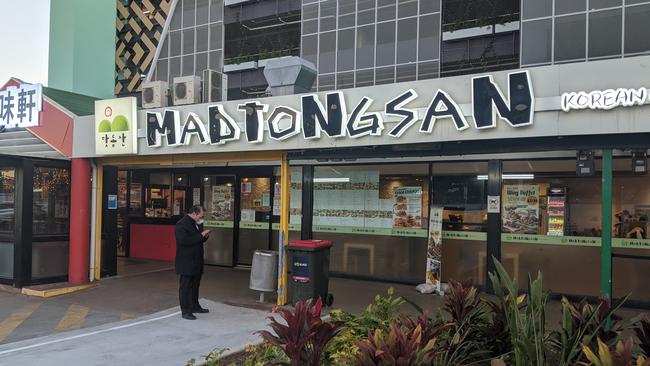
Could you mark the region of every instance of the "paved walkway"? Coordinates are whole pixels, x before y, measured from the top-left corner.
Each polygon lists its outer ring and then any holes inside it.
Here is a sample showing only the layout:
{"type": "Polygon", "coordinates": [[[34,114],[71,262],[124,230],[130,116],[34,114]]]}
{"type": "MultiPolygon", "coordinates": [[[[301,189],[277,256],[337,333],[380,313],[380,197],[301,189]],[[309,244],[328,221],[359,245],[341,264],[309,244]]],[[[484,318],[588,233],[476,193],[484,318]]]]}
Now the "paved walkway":
{"type": "Polygon", "coordinates": [[[253,332],[266,328],[268,312],[232,306],[201,299],[202,305],[210,309],[210,313],[197,315],[199,319],[192,321],[182,319],[177,307],[166,310],[140,318],[13,343],[0,346],[0,365],[30,365],[67,366],[83,359],[82,365],[184,365],[191,358],[200,359],[214,349],[236,349],[259,339],[253,332]]]}

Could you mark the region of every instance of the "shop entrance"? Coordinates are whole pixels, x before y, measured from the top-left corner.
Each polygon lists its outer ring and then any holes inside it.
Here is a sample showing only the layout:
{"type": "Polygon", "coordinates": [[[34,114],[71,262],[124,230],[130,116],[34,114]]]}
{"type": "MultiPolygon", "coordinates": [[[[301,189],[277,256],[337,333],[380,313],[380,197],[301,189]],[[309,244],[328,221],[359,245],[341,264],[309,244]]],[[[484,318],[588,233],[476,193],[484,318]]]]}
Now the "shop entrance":
{"type": "Polygon", "coordinates": [[[202,177],[203,185],[201,194],[203,206],[206,210],[206,217],[205,228],[212,231],[205,247],[205,264],[229,266],[238,265],[249,266],[252,262],[253,254],[257,249],[270,249],[271,225],[274,213],[271,204],[273,200],[273,177],[248,174],[244,173],[233,175],[206,175],[202,177]]]}
{"type": "Polygon", "coordinates": [[[209,265],[228,266],[251,266],[254,250],[272,248],[273,224],[279,222],[279,205],[274,205],[279,188],[272,166],[250,167],[204,167],[165,169],[126,169],[104,166],[105,173],[103,223],[104,228],[102,258],[103,276],[119,275],[118,257],[172,262],[175,254],[174,225],[192,205],[201,204],[206,210],[204,227],[212,231],[205,245],[205,263],[209,265]],[[109,201],[117,199],[117,205],[108,208],[109,201]]]}

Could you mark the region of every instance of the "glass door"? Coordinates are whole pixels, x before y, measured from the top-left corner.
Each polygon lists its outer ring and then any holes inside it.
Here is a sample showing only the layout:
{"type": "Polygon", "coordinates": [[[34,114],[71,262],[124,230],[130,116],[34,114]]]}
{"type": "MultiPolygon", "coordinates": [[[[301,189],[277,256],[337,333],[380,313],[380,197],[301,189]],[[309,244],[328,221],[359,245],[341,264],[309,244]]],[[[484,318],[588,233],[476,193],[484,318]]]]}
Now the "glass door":
{"type": "Polygon", "coordinates": [[[15,168],[0,168],[0,278],[13,279],[14,265],[15,216],[15,193],[16,189],[15,168]]]}
{"type": "Polygon", "coordinates": [[[206,210],[204,228],[211,231],[209,238],[204,245],[205,250],[204,259],[206,264],[229,266],[233,266],[234,250],[234,234],[235,208],[235,177],[226,175],[208,175],[203,177],[203,206],[206,210]]]}
{"type": "Polygon", "coordinates": [[[242,177],[240,181],[240,212],[237,265],[251,265],[254,251],[260,249],[269,250],[270,228],[270,224],[272,209],[271,177],[242,177]]]}

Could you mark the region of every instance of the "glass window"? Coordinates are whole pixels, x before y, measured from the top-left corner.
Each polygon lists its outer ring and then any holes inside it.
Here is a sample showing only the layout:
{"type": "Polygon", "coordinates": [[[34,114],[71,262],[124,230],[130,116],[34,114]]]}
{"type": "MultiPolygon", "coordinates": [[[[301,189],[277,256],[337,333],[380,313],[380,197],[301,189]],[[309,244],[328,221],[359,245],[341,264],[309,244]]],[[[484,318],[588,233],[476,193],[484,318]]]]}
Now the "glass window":
{"type": "Polygon", "coordinates": [[[422,80],[426,79],[437,78],[439,75],[439,64],[436,60],[432,62],[422,62],[418,64],[418,80],[422,80]]]}
{"type": "Polygon", "coordinates": [[[487,162],[435,162],[432,166],[434,185],[432,206],[442,208],[442,278],[443,282],[453,279],[460,281],[468,281],[480,285],[485,283],[487,208],[487,185],[486,181],[478,179],[479,175],[487,175],[487,162]]]}
{"type": "Polygon", "coordinates": [[[32,242],[32,279],[58,277],[63,276],[67,276],[69,263],[69,241],[50,241],[46,242],[32,242]]]}
{"type": "MultiPolygon", "coordinates": [[[[417,52],[417,18],[409,18],[409,19],[398,20],[397,49],[397,63],[416,62],[417,52]]],[[[430,48],[433,45],[429,45],[430,48]]]]}
{"type": "Polygon", "coordinates": [[[204,53],[200,53],[195,55],[195,75],[201,77],[204,70],[208,68],[208,54],[209,53],[205,52],[204,53]]]}
{"type": "MultiPolygon", "coordinates": [[[[650,178],[646,175],[636,175],[632,173],[631,155],[613,159],[613,175],[612,194],[613,212],[612,245],[614,254],[648,257],[648,248],[650,248],[650,238],[648,234],[650,213],[650,178]]],[[[647,260],[631,258],[613,257],[613,287],[614,297],[622,297],[629,294],[632,300],[650,302],[650,293],[647,289],[647,279],[650,272],[647,260]]]]}
{"type": "Polygon", "coordinates": [[[207,26],[203,26],[201,27],[197,27],[196,32],[196,52],[203,52],[208,50],[208,28],[207,26]]]}
{"type": "Polygon", "coordinates": [[[391,4],[386,6],[378,6],[377,11],[377,21],[380,22],[388,20],[392,20],[395,19],[396,15],[396,7],[395,2],[391,4]]]}
{"type": "Polygon", "coordinates": [[[318,17],[318,4],[309,4],[311,5],[306,5],[302,7],[302,20],[317,19],[318,17]]]}
{"type": "Polygon", "coordinates": [[[356,68],[367,68],[374,67],[375,41],[375,33],[374,24],[369,26],[366,26],[357,28],[356,55],[356,68]]]}
{"type": "Polygon", "coordinates": [[[0,168],[0,233],[13,233],[15,226],[15,170],[12,168],[0,168]]]}
{"type": "Polygon", "coordinates": [[[377,46],[376,65],[379,66],[391,65],[395,63],[395,22],[388,22],[377,24],[377,46]]]}
{"type": "Polygon", "coordinates": [[[391,67],[377,68],[375,70],[376,73],[375,78],[375,84],[377,85],[394,83],[395,75],[395,70],[394,66],[389,66],[391,67]]]}
{"type": "Polygon", "coordinates": [[[193,27],[195,24],[195,15],[196,7],[195,0],[183,0],[182,6],[183,18],[183,28],[193,27]]]}
{"type": "Polygon", "coordinates": [[[146,182],[146,174],[142,171],[136,170],[131,172],[131,180],[129,194],[129,215],[134,216],[143,216],[144,213],[142,201],[143,193],[143,187],[146,182]]]}
{"type": "Polygon", "coordinates": [[[318,90],[320,91],[324,91],[331,90],[335,89],[335,75],[333,74],[328,74],[324,75],[319,75],[318,78],[318,90]]]}
{"type": "Polygon", "coordinates": [[[318,65],[319,69],[319,73],[327,73],[335,71],[336,53],[336,32],[330,32],[326,33],[320,33],[320,43],[319,41],[320,48],[319,61],[318,65]]]}
{"type": "Polygon", "coordinates": [[[398,17],[401,18],[409,17],[417,15],[418,11],[418,0],[400,0],[398,6],[398,17]]]}
{"type": "Polygon", "coordinates": [[[0,241],[0,278],[13,279],[14,252],[14,242],[8,242],[0,241]]]}
{"type": "Polygon", "coordinates": [[[310,34],[317,33],[318,31],[318,20],[316,19],[314,20],[307,20],[302,22],[302,34],[310,34]]]}
{"type": "Polygon", "coordinates": [[[214,70],[221,71],[222,65],[222,51],[218,50],[220,51],[213,51],[209,53],[209,61],[210,69],[214,70]]]}
{"type": "MultiPolygon", "coordinates": [[[[289,241],[300,240],[301,236],[302,210],[302,167],[290,167],[290,202],[289,241]]],[[[274,172],[275,178],[273,201],[273,215],[272,238],[271,246],[273,250],[277,250],[279,242],[279,230],[281,195],[281,185],[280,168],[276,167],[274,172]]]]}
{"type": "Polygon", "coordinates": [[[179,174],[175,173],[173,176],[173,183],[174,187],[173,198],[173,210],[172,215],[176,216],[181,215],[187,212],[186,207],[186,195],[189,183],[187,174],[179,174]]]}
{"type": "Polygon", "coordinates": [[[622,26],[622,13],[621,9],[617,9],[607,11],[593,12],[589,13],[589,57],[596,57],[617,55],[621,54],[622,26]]]}
{"type": "Polygon", "coordinates": [[[558,15],[576,12],[585,11],[586,4],[586,0],[555,0],[555,14],[558,15]]]}
{"type": "Polygon", "coordinates": [[[302,58],[313,63],[315,67],[318,63],[317,55],[318,43],[318,35],[310,35],[302,37],[302,46],[301,48],[302,58]]]}
{"type": "Polygon", "coordinates": [[[171,82],[174,77],[182,76],[181,75],[181,66],[180,57],[174,57],[169,59],[169,80],[167,81],[171,82]]]}
{"type": "Polygon", "coordinates": [[[418,52],[418,59],[421,61],[426,60],[437,59],[439,58],[440,26],[440,15],[436,14],[419,17],[419,29],[418,52]]]}
{"type": "Polygon", "coordinates": [[[196,24],[199,25],[205,24],[209,22],[209,0],[196,0],[196,24]]]}
{"type": "Polygon", "coordinates": [[[373,10],[373,12],[376,5],[376,0],[357,0],[357,7],[358,11],[369,10],[373,10]]]}
{"type": "Polygon", "coordinates": [[[359,11],[357,14],[357,24],[358,26],[366,24],[370,24],[375,22],[375,10],[373,9],[371,10],[363,11],[359,11]]]}
{"type": "Polygon", "coordinates": [[[193,28],[189,29],[183,30],[183,54],[190,54],[194,53],[195,45],[195,41],[194,36],[195,32],[193,28]]]}
{"type": "Polygon", "coordinates": [[[354,69],[355,30],[353,27],[352,29],[338,30],[338,41],[337,64],[337,71],[345,71],[354,69]]]}
{"type": "Polygon", "coordinates": [[[362,70],[356,71],[356,79],[355,83],[356,87],[359,87],[370,86],[374,85],[374,71],[375,70],[372,69],[368,70],[362,70]]]}
{"type": "Polygon", "coordinates": [[[221,21],[223,18],[223,0],[211,0],[210,9],[210,22],[214,22],[221,21]]]}
{"type": "Polygon", "coordinates": [[[45,234],[65,234],[69,232],[70,179],[68,169],[40,167],[35,167],[34,172],[33,195],[33,231],[34,235],[45,234]]]}
{"type": "Polygon", "coordinates": [[[168,81],[168,72],[169,74],[168,65],[168,59],[161,59],[157,61],[156,71],[157,75],[156,80],[168,81]]]}
{"type": "Polygon", "coordinates": [[[149,184],[145,191],[145,217],[171,217],[172,213],[171,176],[170,172],[153,172],[149,174],[149,184]]]}
{"type": "Polygon", "coordinates": [[[526,65],[529,64],[546,63],[551,61],[552,23],[551,19],[540,20],[523,22],[522,27],[522,64],[526,65]]]}
{"type": "Polygon", "coordinates": [[[439,12],[440,10],[440,0],[420,0],[419,5],[419,10],[420,14],[425,14],[435,12],[439,12]]]}
{"type": "Polygon", "coordinates": [[[554,44],[555,50],[554,56],[556,61],[572,60],[585,58],[586,34],[586,14],[579,14],[577,15],[558,17],[555,18],[555,40],[554,44]]]}
{"type": "MultiPolygon", "coordinates": [[[[172,15],[172,17],[170,27],[171,30],[178,30],[182,28],[182,12],[178,11],[175,11],[172,15]]],[[[177,5],[177,9],[179,9],[181,5],[181,0],[177,5]]]]}
{"type": "Polygon", "coordinates": [[[416,63],[413,63],[405,65],[398,65],[396,68],[396,82],[401,82],[412,81],[416,80],[416,63]]]}
{"type": "Polygon", "coordinates": [[[355,27],[356,17],[356,5],[354,1],[346,1],[342,2],[339,2],[339,6],[338,11],[339,11],[338,24],[339,29],[351,27],[355,27]]]}
{"type": "Polygon", "coordinates": [[[515,262],[514,277],[524,284],[529,273],[534,277],[538,271],[543,271],[545,288],[554,292],[597,296],[599,292],[598,281],[593,280],[600,277],[600,259],[601,211],[601,183],[600,172],[590,177],[576,177],[576,159],[546,160],[504,161],[503,166],[503,188],[501,200],[502,210],[502,258],[515,262]]]}
{"type": "Polygon", "coordinates": [[[553,0],[523,0],[523,19],[530,19],[544,17],[552,15],[553,0]]]}
{"type": "Polygon", "coordinates": [[[194,73],[194,56],[192,55],[182,56],[182,76],[186,76],[193,75],[194,73]]]}
{"type": "Polygon", "coordinates": [[[331,251],[330,267],[332,271],[358,275],[406,280],[420,280],[425,272],[426,262],[426,244],[429,200],[428,191],[428,164],[400,164],[395,165],[347,166],[319,166],[315,168],[314,189],[313,228],[315,238],[332,240],[334,244],[331,251]]]}
{"type": "Polygon", "coordinates": [[[610,8],[611,7],[621,6],[622,0],[589,0],[589,9],[593,10],[596,9],[610,8]]]}
{"type": "Polygon", "coordinates": [[[328,0],[320,2],[320,32],[330,31],[336,29],[337,4],[336,0],[328,0]]]}
{"type": "Polygon", "coordinates": [[[169,34],[170,46],[170,56],[179,56],[181,53],[181,32],[170,32],[169,34]]]}
{"type": "Polygon", "coordinates": [[[210,25],[210,50],[222,49],[222,24],[220,23],[218,24],[214,24],[210,25]]]}
{"type": "Polygon", "coordinates": [[[342,73],[338,73],[337,76],[336,89],[341,89],[350,88],[354,87],[354,72],[346,72],[342,73]]]}
{"type": "Polygon", "coordinates": [[[645,36],[650,34],[650,22],[647,21],[650,19],[650,4],[646,5],[642,5],[630,7],[626,7],[625,12],[625,52],[629,53],[646,52],[650,51],[650,37],[645,36]]]}

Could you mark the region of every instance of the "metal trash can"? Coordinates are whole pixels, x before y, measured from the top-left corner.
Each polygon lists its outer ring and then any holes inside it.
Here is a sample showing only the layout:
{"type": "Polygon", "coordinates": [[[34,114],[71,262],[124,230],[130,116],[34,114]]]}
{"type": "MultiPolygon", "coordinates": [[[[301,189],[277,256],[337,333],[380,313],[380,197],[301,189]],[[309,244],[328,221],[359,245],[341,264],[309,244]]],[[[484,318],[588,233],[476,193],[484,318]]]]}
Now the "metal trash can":
{"type": "Polygon", "coordinates": [[[333,295],[328,293],[330,249],[332,245],[332,241],[328,240],[300,240],[289,243],[287,249],[290,256],[291,280],[289,284],[290,288],[291,302],[294,303],[301,300],[311,299],[315,300],[320,297],[326,306],[331,306],[333,302],[333,295]]]}
{"type": "Polygon", "coordinates": [[[278,251],[256,250],[253,256],[249,287],[252,290],[260,291],[260,302],[264,302],[264,292],[275,292],[277,289],[278,251]]]}

